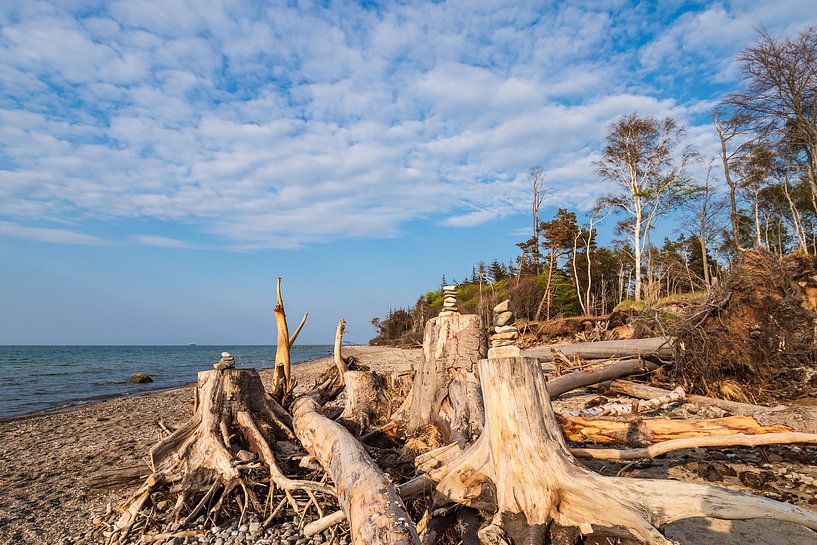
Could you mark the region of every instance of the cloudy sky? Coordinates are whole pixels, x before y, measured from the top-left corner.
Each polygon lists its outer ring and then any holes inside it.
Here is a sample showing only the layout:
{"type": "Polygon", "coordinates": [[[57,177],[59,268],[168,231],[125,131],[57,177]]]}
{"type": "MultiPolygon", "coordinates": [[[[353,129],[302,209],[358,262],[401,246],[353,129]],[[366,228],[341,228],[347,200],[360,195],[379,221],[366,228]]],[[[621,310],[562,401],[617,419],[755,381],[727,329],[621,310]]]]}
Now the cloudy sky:
{"type": "Polygon", "coordinates": [[[673,116],[687,125],[691,143],[711,154],[713,134],[706,122],[713,103],[737,82],[733,56],[755,40],[760,25],[780,37],[817,22],[813,0],[630,3],[623,1],[528,3],[521,2],[281,3],[204,0],[122,0],[113,2],[4,0],[0,12],[0,343],[271,343],[273,279],[282,274],[291,314],[307,310],[313,314],[302,338],[307,342],[329,342],[337,318],[348,318],[350,339],[363,342],[371,336],[370,318],[412,301],[442,276],[462,277],[478,259],[509,258],[527,223],[527,168],[541,164],[554,194],[549,204],[583,208],[608,189],[592,173],[608,123],[627,112],[673,116]]]}

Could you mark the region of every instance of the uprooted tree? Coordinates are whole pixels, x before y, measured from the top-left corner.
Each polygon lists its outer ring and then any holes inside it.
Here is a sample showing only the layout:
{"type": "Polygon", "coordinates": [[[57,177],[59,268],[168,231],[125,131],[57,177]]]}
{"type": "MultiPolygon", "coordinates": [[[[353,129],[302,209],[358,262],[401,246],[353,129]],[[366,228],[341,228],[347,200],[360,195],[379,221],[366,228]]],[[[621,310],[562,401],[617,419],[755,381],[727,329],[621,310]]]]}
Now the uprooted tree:
{"type": "MultiPolygon", "coordinates": [[[[272,395],[266,392],[257,370],[233,368],[228,354],[213,369],[199,373],[192,418],[151,449],[149,474],[136,492],[99,528],[110,544],[179,536],[195,521],[254,515],[269,525],[275,518],[295,516],[301,527],[312,519],[313,533],[348,519],[351,542],[357,545],[432,543],[455,522],[464,543],[540,545],[552,528],[570,527],[582,534],[630,535],[648,544],[670,544],[657,528],[682,518],[702,516],[727,519],[768,518],[792,522],[817,530],[817,515],[791,505],[715,487],[660,480],[603,477],[584,467],[572,454],[589,449],[569,449],[538,360],[525,357],[514,346],[486,352],[485,334],[478,317],[451,312],[428,322],[422,362],[409,397],[395,416],[402,418],[403,441],[429,426],[439,429],[439,437],[450,444],[415,457],[416,477],[398,486],[391,480],[374,456],[379,450],[363,446],[367,431],[381,416],[379,402],[383,382],[371,371],[359,368],[341,352],[344,321],[340,322],[336,337],[334,363],[315,387],[295,397],[287,352],[295,339],[288,334],[279,283],[276,310],[280,342],[287,346],[276,369],[272,395]],[[326,405],[346,388],[346,405],[335,420],[326,405]],[[428,493],[413,506],[416,525],[402,499],[428,493]],[[325,517],[321,505],[336,503],[342,510],[325,517]]],[[[814,443],[817,437],[797,434],[787,439],[814,443]]],[[[605,448],[604,458],[616,458],[615,452],[605,448]]]]}

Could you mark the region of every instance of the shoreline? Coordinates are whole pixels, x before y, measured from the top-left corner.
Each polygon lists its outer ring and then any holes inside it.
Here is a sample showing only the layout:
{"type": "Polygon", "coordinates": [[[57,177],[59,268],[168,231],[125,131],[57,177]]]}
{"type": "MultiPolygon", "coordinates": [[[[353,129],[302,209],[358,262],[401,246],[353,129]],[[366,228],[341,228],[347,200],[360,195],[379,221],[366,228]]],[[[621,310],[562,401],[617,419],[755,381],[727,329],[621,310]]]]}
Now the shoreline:
{"type": "MultiPolygon", "coordinates": [[[[89,529],[92,517],[104,512],[108,503],[114,507],[136,489],[132,486],[108,490],[89,489],[88,482],[91,476],[101,470],[142,464],[150,449],[162,436],[159,420],[176,428],[190,418],[195,384],[191,382],[184,385],[119,396],[55,410],[15,416],[0,420],[0,499],[0,544],[74,543],[89,529]]],[[[362,347],[344,347],[344,355],[354,355],[363,364],[382,373],[420,360],[421,350],[366,346],[362,347]]],[[[332,355],[293,364],[293,375],[298,382],[296,393],[309,389],[327,367],[334,364],[332,355]]],[[[262,380],[268,388],[272,378],[272,367],[260,370],[262,380]]]]}
{"type": "MultiPolygon", "coordinates": [[[[158,385],[134,391],[127,391],[115,393],[98,394],[67,401],[59,401],[47,408],[38,408],[33,411],[13,414],[0,415],[0,424],[26,418],[40,416],[74,410],[88,405],[125,397],[142,396],[178,388],[183,388],[195,383],[195,376],[189,381],[167,385],[158,385]]],[[[304,360],[292,362],[293,368],[322,359],[326,356],[320,356],[304,360]]],[[[293,347],[293,351],[300,349],[311,348],[332,349],[332,345],[300,345],[293,347]]],[[[185,345],[121,345],[125,347],[133,346],[146,347],[160,346],[183,347],[185,345]]],[[[119,347],[120,345],[70,345],[83,347],[87,346],[94,347],[119,347]]],[[[37,347],[60,347],[69,345],[31,345],[37,347]]],[[[256,369],[262,372],[273,369],[271,367],[262,367],[256,369]]],[[[205,348],[211,347],[216,348],[222,345],[196,345],[205,348]]],[[[352,349],[363,345],[345,345],[345,349],[352,349]]],[[[1,345],[4,347],[24,347],[29,345],[1,345]]],[[[272,347],[276,345],[247,345],[245,346],[272,347]]],[[[127,384],[127,380],[123,380],[121,384],[127,384]]]]}

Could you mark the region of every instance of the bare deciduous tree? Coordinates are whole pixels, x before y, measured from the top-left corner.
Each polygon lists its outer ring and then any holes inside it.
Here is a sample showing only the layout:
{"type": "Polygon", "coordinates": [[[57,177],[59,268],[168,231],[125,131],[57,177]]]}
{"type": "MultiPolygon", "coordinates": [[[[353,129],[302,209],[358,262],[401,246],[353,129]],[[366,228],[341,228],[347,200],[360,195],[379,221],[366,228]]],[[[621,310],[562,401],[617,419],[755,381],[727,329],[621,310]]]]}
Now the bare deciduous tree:
{"type": "Polygon", "coordinates": [[[811,26],[793,38],[778,40],[763,30],[757,44],[744,50],[738,58],[746,88],[728,96],[724,103],[739,113],[750,117],[753,121],[753,129],[759,133],[786,134],[800,142],[804,155],[805,175],[811,189],[812,205],[817,212],[817,27],[811,26]]]}

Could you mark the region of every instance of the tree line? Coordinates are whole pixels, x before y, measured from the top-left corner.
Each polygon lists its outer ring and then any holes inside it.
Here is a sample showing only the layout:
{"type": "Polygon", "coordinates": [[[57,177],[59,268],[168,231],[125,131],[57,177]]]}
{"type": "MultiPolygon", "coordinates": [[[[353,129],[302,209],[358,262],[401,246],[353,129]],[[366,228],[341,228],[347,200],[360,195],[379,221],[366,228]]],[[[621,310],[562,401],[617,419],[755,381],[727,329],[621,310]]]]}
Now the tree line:
{"type": "MultiPolygon", "coordinates": [[[[540,210],[550,194],[542,167],[530,168],[530,237],[518,243],[519,255],[508,264],[496,259],[475,264],[465,279],[457,283],[461,311],[487,313],[490,303],[509,297],[519,317],[536,321],[558,316],[606,314],[628,299],[638,304],[653,304],[663,298],[706,292],[729,263],[744,249],[761,249],[781,256],[794,252],[816,254],[817,246],[817,28],[811,26],[795,36],[778,39],[762,30],[757,42],[740,53],[736,60],[742,79],[740,88],[725,95],[711,112],[712,130],[719,144],[712,157],[688,145],[686,131],[675,119],[628,113],[612,124],[593,172],[611,189],[588,210],[558,209],[552,218],[541,219],[540,210]],[[612,242],[602,246],[597,236],[600,228],[610,229],[612,242]],[[656,232],[672,234],[658,241],[656,232]]],[[[380,342],[397,339],[416,340],[426,320],[440,310],[443,298],[439,290],[424,294],[413,308],[392,310],[384,320],[373,321],[380,342]]]]}

